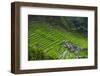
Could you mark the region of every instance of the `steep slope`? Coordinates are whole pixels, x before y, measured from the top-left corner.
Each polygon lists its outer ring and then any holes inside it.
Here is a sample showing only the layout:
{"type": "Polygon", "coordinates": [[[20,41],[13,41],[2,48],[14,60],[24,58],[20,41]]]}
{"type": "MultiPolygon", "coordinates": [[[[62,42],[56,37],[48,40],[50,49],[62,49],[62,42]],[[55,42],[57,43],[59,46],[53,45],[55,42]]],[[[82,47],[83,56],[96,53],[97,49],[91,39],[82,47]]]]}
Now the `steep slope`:
{"type": "MultiPolygon", "coordinates": [[[[29,53],[28,57],[29,55],[29,60],[42,60],[57,59],[74,59],[76,58],[74,53],[69,52],[68,49],[64,48],[61,44],[64,40],[71,42],[71,43],[81,47],[82,48],[86,48],[88,47],[87,38],[82,35],[78,34],[79,33],[65,31],[62,27],[58,26],[49,26],[51,25],[46,23],[40,22],[33,22],[35,23],[31,23],[28,28],[29,32],[28,30],[28,53],[29,51],[28,55],[29,53]]],[[[83,58],[87,58],[88,55],[86,54],[88,54],[87,51],[83,51],[79,53],[80,57],[83,58]]]]}

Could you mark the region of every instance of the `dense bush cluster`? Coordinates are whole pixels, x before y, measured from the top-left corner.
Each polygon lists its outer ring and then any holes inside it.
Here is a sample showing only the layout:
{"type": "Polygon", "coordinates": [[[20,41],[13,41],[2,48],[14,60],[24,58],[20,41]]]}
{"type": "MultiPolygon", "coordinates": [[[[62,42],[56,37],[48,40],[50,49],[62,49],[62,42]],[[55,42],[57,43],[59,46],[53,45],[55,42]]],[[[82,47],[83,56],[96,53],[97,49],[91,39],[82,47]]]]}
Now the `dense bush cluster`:
{"type": "Polygon", "coordinates": [[[65,16],[38,16],[34,15],[36,16],[29,15],[29,20],[30,22],[29,23],[33,21],[33,22],[37,22],[41,21],[42,22],[47,23],[51,26],[58,26],[62,27],[67,31],[76,31],[74,32],[78,31],[76,32],[83,34],[87,36],[88,28],[88,18],[86,17],[71,17],[67,16],[69,17],[65,16]]]}

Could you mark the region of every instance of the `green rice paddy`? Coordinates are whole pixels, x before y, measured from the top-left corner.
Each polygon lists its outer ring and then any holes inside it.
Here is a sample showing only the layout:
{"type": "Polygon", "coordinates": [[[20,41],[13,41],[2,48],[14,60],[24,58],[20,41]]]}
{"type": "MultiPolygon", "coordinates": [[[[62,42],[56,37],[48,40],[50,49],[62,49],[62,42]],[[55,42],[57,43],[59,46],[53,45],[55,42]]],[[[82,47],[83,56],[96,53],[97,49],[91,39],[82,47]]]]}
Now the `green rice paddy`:
{"type": "MultiPolygon", "coordinates": [[[[76,58],[74,53],[69,51],[61,45],[62,41],[65,40],[82,48],[87,48],[88,46],[88,42],[87,37],[81,34],[80,33],[67,31],[63,28],[59,26],[49,26],[51,25],[45,22],[41,22],[41,21],[39,22],[30,22],[28,26],[28,59],[31,60],[48,60],[63,59],[74,59],[76,58]]],[[[88,51],[86,50],[84,51],[80,51],[79,54],[80,58],[87,58],[88,56],[88,51]]]]}

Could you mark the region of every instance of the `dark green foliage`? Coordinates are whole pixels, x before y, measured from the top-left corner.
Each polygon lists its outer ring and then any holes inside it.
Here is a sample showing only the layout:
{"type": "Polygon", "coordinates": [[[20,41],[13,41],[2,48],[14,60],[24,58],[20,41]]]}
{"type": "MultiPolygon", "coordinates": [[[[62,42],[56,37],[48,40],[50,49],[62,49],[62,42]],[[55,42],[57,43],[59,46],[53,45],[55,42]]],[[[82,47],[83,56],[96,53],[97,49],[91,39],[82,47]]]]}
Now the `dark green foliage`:
{"type": "Polygon", "coordinates": [[[88,29],[88,18],[86,17],[83,18],[79,17],[70,17],[68,18],[67,16],[68,21],[71,23],[72,27],[71,26],[72,30],[73,30],[77,32],[82,34],[87,35],[88,29]]]}
{"type": "Polygon", "coordinates": [[[54,59],[50,57],[43,52],[44,51],[38,48],[39,47],[31,48],[33,47],[28,47],[29,49],[28,48],[29,52],[28,50],[29,54],[28,52],[29,55],[28,60],[41,60],[54,59]]]}
{"type": "Polygon", "coordinates": [[[72,17],[58,16],[38,16],[34,15],[36,16],[29,15],[29,21],[28,19],[29,23],[34,22],[43,22],[49,24],[51,26],[59,26],[65,28],[65,30],[70,31],[78,31],[76,32],[81,33],[85,35],[86,35],[88,31],[88,18],[86,17],[72,17]]]}

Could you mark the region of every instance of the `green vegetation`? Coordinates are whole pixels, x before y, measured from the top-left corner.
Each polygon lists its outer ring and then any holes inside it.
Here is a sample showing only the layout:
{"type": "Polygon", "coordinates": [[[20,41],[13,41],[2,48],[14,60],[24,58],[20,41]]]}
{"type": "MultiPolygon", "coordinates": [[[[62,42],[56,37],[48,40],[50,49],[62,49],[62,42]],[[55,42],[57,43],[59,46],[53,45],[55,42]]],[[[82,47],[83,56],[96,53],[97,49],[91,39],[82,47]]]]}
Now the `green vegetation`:
{"type": "MultiPolygon", "coordinates": [[[[82,48],[88,48],[87,31],[87,23],[86,25],[87,20],[86,19],[88,18],[78,17],[74,18],[72,17],[68,17],[52,16],[35,16],[29,15],[28,20],[29,21],[28,28],[28,59],[31,60],[46,60],[63,59],[75,59],[76,57],[74,53],[69,51],[67,48],[63,47],[63,45],[61,45],[64,40],[68,41],[70,43],[78,46],[82,48]],[[74,23],[76,20],[76,24],[74,23]],[[84,23],[84,27],[83,25],[84,23]]],[[[79,54],[80,58],[87,58],[88,56],[88,51],[86,50],[82,51],[80,51],[79,54]]]]}

